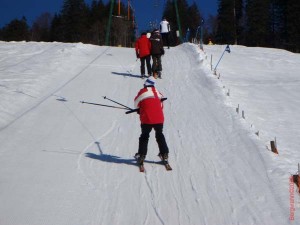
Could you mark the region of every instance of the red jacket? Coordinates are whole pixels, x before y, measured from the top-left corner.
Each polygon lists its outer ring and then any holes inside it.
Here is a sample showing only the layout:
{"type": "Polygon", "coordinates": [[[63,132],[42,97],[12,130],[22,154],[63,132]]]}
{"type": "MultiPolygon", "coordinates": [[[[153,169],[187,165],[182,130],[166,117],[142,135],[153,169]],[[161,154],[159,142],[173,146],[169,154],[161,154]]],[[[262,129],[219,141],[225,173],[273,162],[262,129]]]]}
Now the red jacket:
{"type": "Polygon", "coordinates": [[[163,104],[161,101],[162,95],[154,86],[149,86],[151,87],[146,87],[140,90],[134,100],[134,102],[135,108],[139,108],[140,110],[140,118],[141,124],[160,124],[164,123],[163,104]]]}
{"type": "Polygon", "coordinates": [[[142,35],[136,42],[135,45],[135,49],[137,53],[138,53],[140,58],[150,55],[151,46],[151,42],[150,41],[147,37],[146,35],[142,35]]]}

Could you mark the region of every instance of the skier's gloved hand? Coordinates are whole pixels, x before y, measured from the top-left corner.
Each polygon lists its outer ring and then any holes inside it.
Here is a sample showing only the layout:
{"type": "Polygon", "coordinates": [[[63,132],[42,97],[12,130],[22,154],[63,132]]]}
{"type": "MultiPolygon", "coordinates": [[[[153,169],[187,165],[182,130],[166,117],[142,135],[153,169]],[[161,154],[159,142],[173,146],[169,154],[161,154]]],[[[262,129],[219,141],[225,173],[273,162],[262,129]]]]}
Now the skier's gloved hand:
{"type": "Polygon", "coordinates": [[[138,51],[137,53],[136,51],[136,57],[139,58],[140,58],[139,55],[138,51]]]}
{"type": "Polygon", "coordinates": [[[165,53],[164,48],[161,48],[160,50],[162,55],[166,54],[165,53]]]}

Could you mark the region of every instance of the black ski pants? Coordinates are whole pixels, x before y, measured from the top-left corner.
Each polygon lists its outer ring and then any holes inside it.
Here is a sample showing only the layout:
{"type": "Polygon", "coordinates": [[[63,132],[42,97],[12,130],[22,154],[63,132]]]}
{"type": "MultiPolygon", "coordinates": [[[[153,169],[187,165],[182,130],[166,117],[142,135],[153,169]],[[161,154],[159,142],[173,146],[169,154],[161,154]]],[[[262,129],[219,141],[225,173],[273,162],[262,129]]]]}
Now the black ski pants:
{"type": "Polygon", "coordinates": [[[145,75],[145,62],[147,66],[147,69],[148,75],[151,75],[151,57],[149,54],[148,56],[142,57],[140,58],[141,64],[140,71],[141,69],[141,75],[145,75]]]}
{"type": "Polygon", "coordinates": [[[152,71],[153,73],[158,71],[162,71],[161,56],[162,55],[152,55],[152,62],[153,60],[152,71]]]}
{"type": "Polygon", "coordinates": [[[152,130],[153,127],[155,131],[155,137],[158,144],[159,150],[159,152],[163,154],[165,153],[169,153],[169,151],[163,132],[163,124],[141,124],[141,131],[142,131],[141,135],[139,139],[139,146],[138,153],[141,155],[147,155],[148,143],[151,130],[152,130]]]}
{"type": "Polygon", "coordinates": [[[170,47],[169,40],[169,33],[161,33],[162,38],[163,42],[163,45],[168,47],[169,48],[170,47]]]}

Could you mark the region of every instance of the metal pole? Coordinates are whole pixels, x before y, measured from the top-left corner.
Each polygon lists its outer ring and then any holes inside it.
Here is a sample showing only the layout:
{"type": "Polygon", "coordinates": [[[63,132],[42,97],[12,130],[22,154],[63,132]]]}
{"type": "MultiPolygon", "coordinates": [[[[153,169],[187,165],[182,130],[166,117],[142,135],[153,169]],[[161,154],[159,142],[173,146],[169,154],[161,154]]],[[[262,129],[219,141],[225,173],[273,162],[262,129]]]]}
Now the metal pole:
{"type": "Polygon", "coordinates": [[[107,96],[103,96],[103,98],[115,103],[124,107],[130,110],[131,110],[133,109],[129,107],[120,103],[115,101],[111,99],[106,97],[107,96]]]}
{"type": "Polygon", "coordinates": [[[179,13],[178,9],[177,0],[174,0],[175,7],[177,19],[178,26],[179,32],[179,37],[181,44],[183,40],[182,39],[182,33],[180,20],[179,13]]]}
{"type": "Polygon", "coordinates": [[[120,109],[128,110],[128,108],[114,106],[102,104],[90,102],[80,101],[80,103],[93,105],[100,106],[109,107],[113,108],[120,109]]]}
{"type": "Polygon", "coordinates": [[[227,51],[230,53],[230,50],[229,45],[227,45],[220,58],[216,66],[215,65],[214,71],[216,71],[216,69],[222,58],[226,50],[227,51]]]}
{"type": "Polygon", "coordinates": [[[201,19],[200,32],[200,49],[203,50],[203,27],[204,21],[205,20],[201,19]]]}
{"type": "Polygon", "coordinates": [[[105,45],[107,46],[109,45],[110,33],[111,26],[112,16],[113,8],[114,4],[114,0],[111,0],[110,12],[109,13],[109,18],[106,31],[105,45]]]}

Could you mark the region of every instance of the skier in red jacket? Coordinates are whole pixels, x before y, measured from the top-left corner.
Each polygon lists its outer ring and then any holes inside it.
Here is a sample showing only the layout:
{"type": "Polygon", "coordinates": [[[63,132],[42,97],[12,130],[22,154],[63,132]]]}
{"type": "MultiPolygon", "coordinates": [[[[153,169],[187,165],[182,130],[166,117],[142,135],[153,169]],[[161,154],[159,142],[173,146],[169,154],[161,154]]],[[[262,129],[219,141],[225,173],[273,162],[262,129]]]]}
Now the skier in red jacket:
{"type": "Polygon", "coordinates": [[[151,76],[145,81],[144,86],[138,93],[134,100],[135,108],[139,108],[140,119],[141,123],[141,129],[142,133],[139,139],[139,144],[138,153],[135,154],[135,158],[137,158],[139,163],[143,163],[144,160],[147,154],[147,149],[150,132],[154,127],[156,140],[158,144],[159,150],[159,154],[164,160],[168,160],[168,155],[169,151],[163,132],[164,117],[163,108],[163,104],[162,100],[163,96],[155,87],[155,79],[151,76]]]}
{"type": "Polygon", "coordinates": [[[144,31],[141,35],[141,37],[136,41],[135,45],[135,49],[137,58],[140,58],[141,64],[140,70],[141,72],[141,77],[143,78],[147,77],[145,75],[145,63],[146,61],[148,76],[151,76],[151,61],[150,63],[151,58],[150,53],[151,47],[151,43],[149,39],[147,37],[145,32],[144,31]]]}

